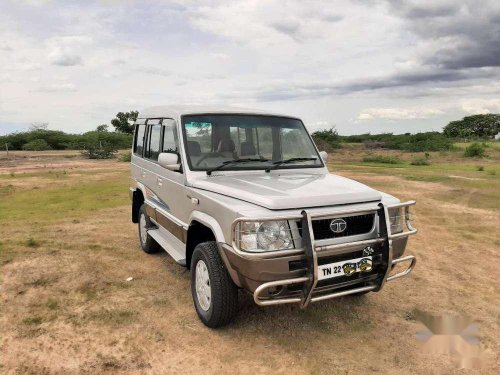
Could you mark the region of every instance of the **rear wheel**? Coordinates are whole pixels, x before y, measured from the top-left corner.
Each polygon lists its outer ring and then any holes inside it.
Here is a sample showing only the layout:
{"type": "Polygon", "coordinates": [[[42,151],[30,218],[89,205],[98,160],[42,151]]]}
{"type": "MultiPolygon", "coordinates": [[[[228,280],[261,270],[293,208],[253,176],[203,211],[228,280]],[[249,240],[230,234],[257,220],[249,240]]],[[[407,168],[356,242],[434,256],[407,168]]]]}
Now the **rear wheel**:
{"type": "Polygon", "coordinates": [[[144,204],[139,208],[138,228],[140,244],[143,251],[149,254],[155,253],[159,251],[160,247],[158,243],[147,233],[148,229],[154,226],[146,212],[146,204],[144,204]]]}
{"type": "Polygon", "coordinates": [[[204,242],[196,246],[191,261],[191,287],[193,300],[198,316],[205,325],[212,328],[220,327],[229,323],[236,314],[238,309],[238,290],[236,286],[232,281],[223,263],[218,252],[218,248],[216,242],[204,242]]]}

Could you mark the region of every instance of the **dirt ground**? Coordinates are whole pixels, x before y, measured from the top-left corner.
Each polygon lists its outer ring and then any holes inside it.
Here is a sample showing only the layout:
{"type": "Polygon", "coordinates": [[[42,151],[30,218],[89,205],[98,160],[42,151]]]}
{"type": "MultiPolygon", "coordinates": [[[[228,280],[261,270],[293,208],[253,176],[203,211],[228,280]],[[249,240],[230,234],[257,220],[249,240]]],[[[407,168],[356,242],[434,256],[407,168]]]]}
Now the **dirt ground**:
{"type": "Polygon", "coordinates": [[[335,156],[329,170],[365,183],[403,199],[417,199],[415,226],[420,233],[410,239],[406,253],[418,256],[417,266],[409,277],[388,283],[381,292],[358,297],[349,297],[317,303],[302,311],[296,306],[256,307],[248,294],[240,293],[240,313],[232,325],[218,330],[207,329],[198,319],[191,301],[188,271],[171,260],[166,253],[147,255],[139,249],[136,226],[131,223],[128,196],[128,163],[116,161],[88,161],[73,152],[23,153],[0,157],[1,369],[2,374],[64,374],[97,373],[159,374],[163,373],[244,374],[496,374],[499,368],[500,290],[500,248],[498,200],[500,181],[496,175],[467,169],[458,160],[456,170],[436,165],[427,169],[399,169],[349,162],[351,151],[335,156]],[[436,315],[450,314],[471,316],[479,325],[479,348],[483,364],[480,369],[460,369],[454,357],[448,354],[424,353],[415,333],[423,328],[415,319],[417,309],[436,315]]]}

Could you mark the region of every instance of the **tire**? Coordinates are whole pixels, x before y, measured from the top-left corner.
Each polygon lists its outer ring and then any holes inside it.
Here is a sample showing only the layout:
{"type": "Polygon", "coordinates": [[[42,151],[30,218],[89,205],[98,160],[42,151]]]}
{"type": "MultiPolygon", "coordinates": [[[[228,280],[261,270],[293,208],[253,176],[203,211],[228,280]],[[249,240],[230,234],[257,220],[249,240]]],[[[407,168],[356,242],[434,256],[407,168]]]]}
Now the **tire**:
{"type": "Polygon", "coordinates": [[[215,328],[223,326],[229,323],[237,313],[238,309],[238,289],[231,279],[220,257],[217,244],[214,242],[205,242],[197,245],[192,255],[190,272],[191,274],[191,288],[194,305],[197,313],[201,321],[207,326],[211,328],[215,328]],[[198,294],[197,285],[201,288],[198,294]],[[206,291],[208,286],[209,293],[206,291]]]}
{"type": "Polygon", "coordinates": [[[147,233],[147,229],[154,226],[146,212],[146,204],[142,204],[139,210],[138,221],[138,229],[139,239],[141,246],[142,250],[146,253],[151,254],[158,252],[160,249],[160,245],[147,233]]]}

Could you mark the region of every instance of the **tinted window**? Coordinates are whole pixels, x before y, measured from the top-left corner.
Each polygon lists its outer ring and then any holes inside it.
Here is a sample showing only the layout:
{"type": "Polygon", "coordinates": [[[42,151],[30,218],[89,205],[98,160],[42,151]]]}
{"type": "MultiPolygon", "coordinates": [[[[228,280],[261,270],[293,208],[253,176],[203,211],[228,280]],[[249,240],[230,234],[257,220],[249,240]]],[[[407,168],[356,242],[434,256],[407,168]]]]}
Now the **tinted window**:
{"type": "Polygon", "coordinates": [[[150,125],[149,129],[148,146],[149,146],[146,152],[146,157],[152,160],[158,160],[160,150],[161,134],[161,125],[150,125]]]}
{"type": "Polygon", "coordinates": [[[178,153],[178,145],[176,129],[173,122],[166,120],[163,121],[164,125],[164,129],[163,146],[162,152],[165,152],[178,153]]]}
{"type": "Polygon", "coordinates": [[[143,148],[144,144],[145,126],[146,125],[136,125],[135,143],[134,148],[134,153],[140,156],[142,156],[143,148]]]}

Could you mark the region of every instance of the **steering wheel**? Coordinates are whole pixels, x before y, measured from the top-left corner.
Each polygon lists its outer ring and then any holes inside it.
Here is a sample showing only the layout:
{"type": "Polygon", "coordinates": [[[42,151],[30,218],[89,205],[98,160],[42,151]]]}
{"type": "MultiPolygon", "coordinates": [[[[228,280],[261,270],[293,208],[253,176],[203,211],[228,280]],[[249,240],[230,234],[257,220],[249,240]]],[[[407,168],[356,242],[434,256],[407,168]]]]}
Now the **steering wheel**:
{"type": "Polygon", "coordinates": [[[206,160],[207,158],[220,157],[225,157],[227,156],[220,152],[210,152],[203,156],[197,161],[195,165],[198,166],[200,165],[202,161],[206,160]]]}

